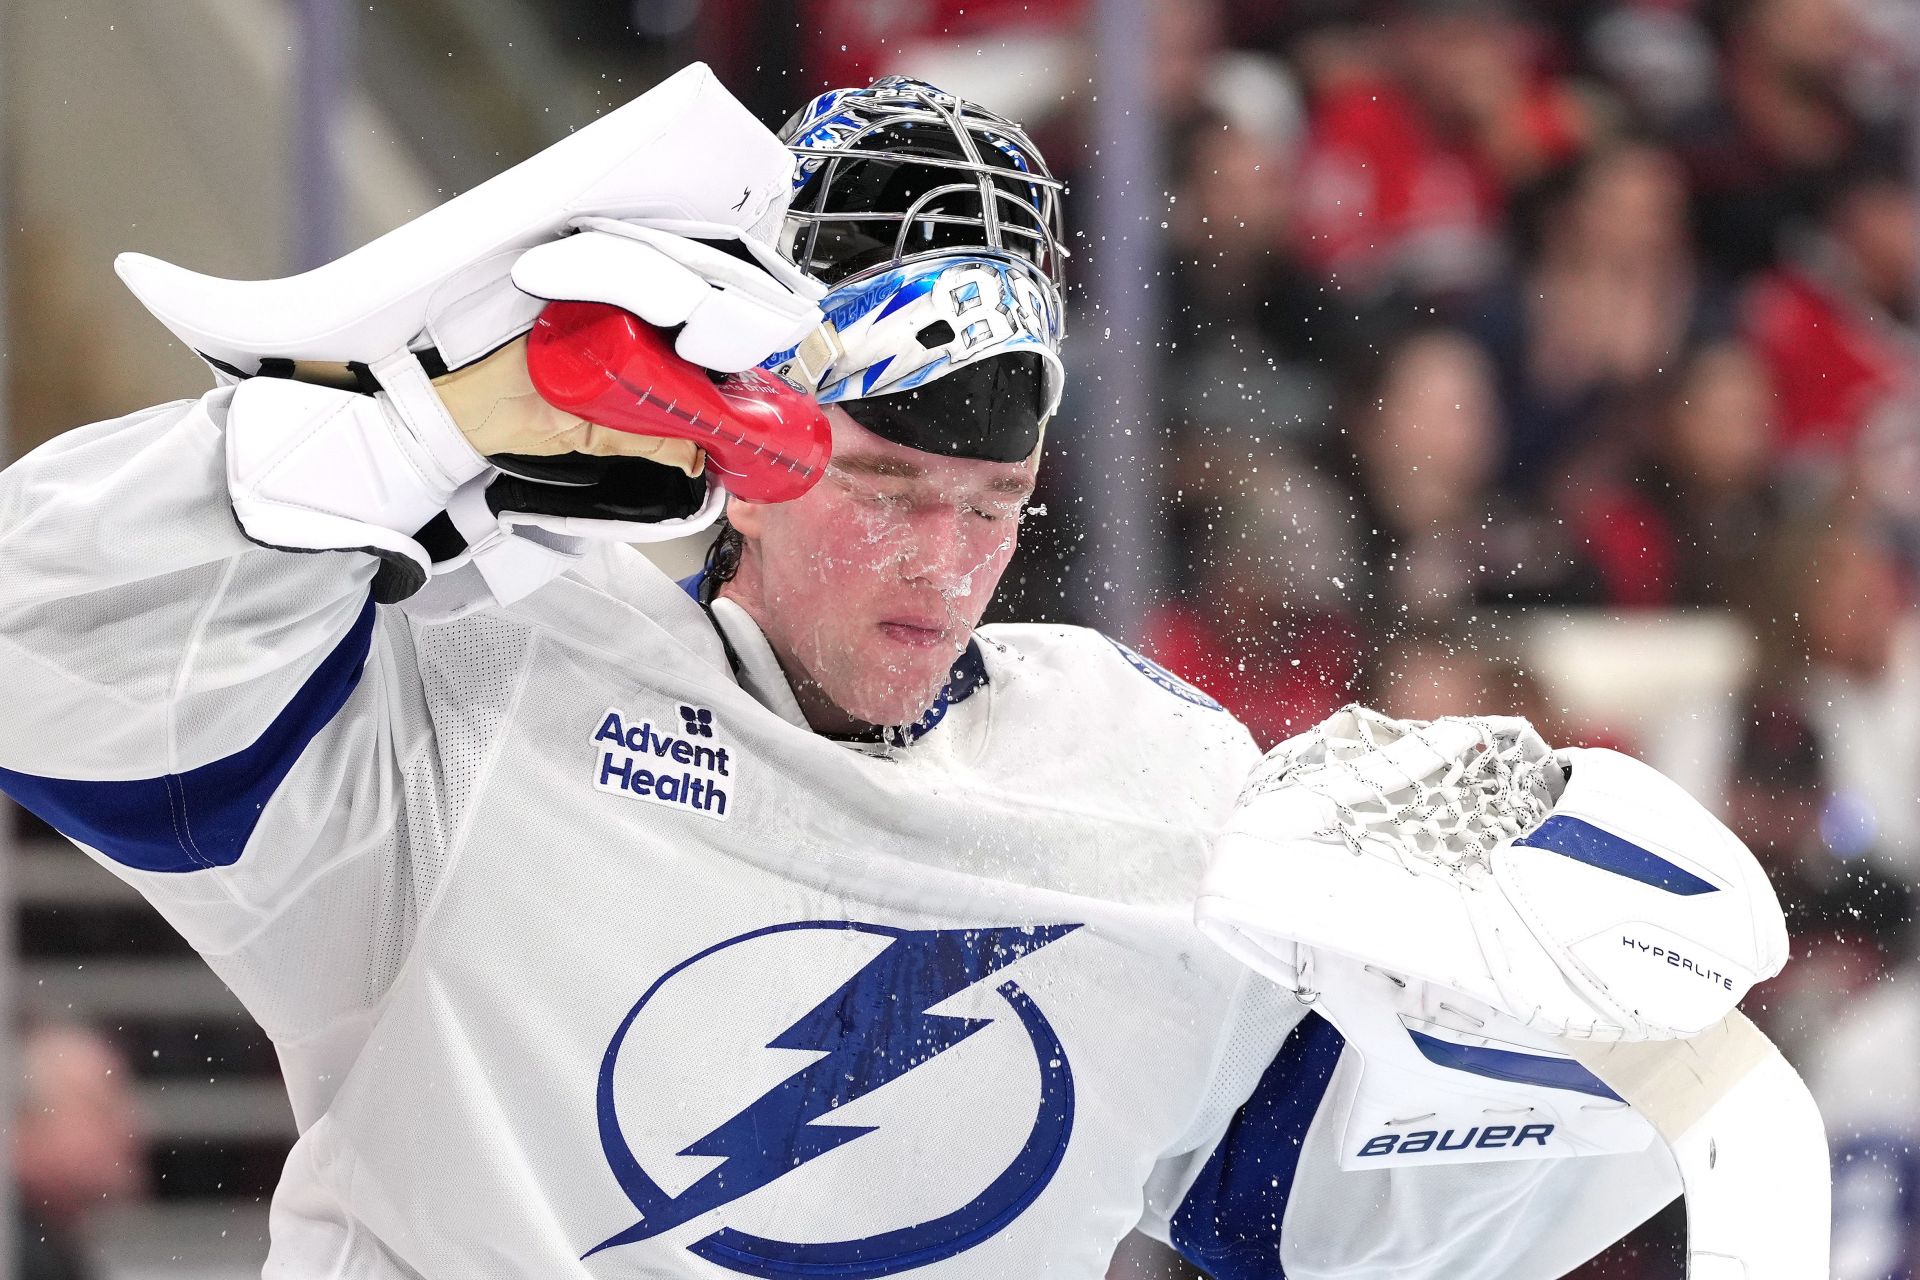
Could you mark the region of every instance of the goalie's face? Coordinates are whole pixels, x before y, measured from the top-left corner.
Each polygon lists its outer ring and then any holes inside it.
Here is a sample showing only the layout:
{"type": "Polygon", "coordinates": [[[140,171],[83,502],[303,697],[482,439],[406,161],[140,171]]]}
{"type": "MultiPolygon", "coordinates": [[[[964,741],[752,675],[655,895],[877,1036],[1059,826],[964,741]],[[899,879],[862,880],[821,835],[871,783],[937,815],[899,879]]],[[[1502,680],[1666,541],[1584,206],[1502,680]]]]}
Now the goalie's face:
{"type": "Polygon", "coordinates": [[[834,454],[825,479],[800,499],[779,505],[731,503],[730,519],[746,541],[739,572],[723,591],[754,616],[778,656],[814,729],[826,732],[846,731],[864,724],[911,724],[931,705],[985,610],[1015,548],[1019,521],[1034,484],[1033,462],[1005,463],[942,456],[909,448],[869,432],[837,407],[828,409],[834,432],[834,454]]]}

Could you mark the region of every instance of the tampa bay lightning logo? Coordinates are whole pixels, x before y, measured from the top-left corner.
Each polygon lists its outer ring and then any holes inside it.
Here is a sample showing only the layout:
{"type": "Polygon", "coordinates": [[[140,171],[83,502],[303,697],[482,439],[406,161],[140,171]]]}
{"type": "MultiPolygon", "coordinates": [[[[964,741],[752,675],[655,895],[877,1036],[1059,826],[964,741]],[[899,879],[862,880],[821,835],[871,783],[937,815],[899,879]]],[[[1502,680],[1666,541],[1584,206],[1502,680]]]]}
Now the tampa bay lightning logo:
{"type": "MultiPolygon", "coordinates": [[[[880,1131],[883,1125],[827,1122],[826,1118],[926,1064],[1002,1019],[932,1013],[934,1007],[1079,928],[1079,924],[969,929],[910,930],[848,921],[805,921],[771,926],[719,942],[667,971],[637,1001],[611,1038],[598,1076],[597,1107],[600,1141],[616,1181],[639,1214],[637,1221],[593,1247],[582,1258],[656,1238],[697,1218],[728,1207],[783,1178],[798,1177],[809,1163],[880,1131]],[[748,1058],[779,1060],[765,1050],[801,1050],[818,1056],[763,1092],[747,1092],[737,1110],[675,1153],[704,1171],[674,1192],[656,1132],[647,1132],[654,1171],[642,1166],[617,1105],[616,1075],[635,1059],[659,1082],[659,1064],[684,1071],[689,1044],[651,1042],[635,1029],[664,1020],[649,1011],[672,1004],[701,977],[756,963],[807,940],[878,949],[847,979],[748,1058]]],[[[992,990],[1011,1012],[1018,1036],[1032,1054],[1040,1095],[1024,1140],[966,1203],[848,1238],[821,1240],[818,1222],[800,1240],[774,1238],[765,1226],[722,1225],[687,1244],[688,1251],[723,1268],[758,1277],[873,1277],[897,1274],[959,1254],[996,1235],[1030,1206],[1058,1170],[1071,1134],[1075,1109],[1074,1078],[1065,1050],[1044,1014],[1017,982],[1003,979],[992,990]]],[[[817,966],[760,973],[760,981],[776,987],[805,982],[817,966]]],[[[899,1178],[952,1179],[950,1169],[917,1167],[896,1169],[899,1178]]],[[[863,1199],[885,1198],[894,1189],[883,1175],[860,1185],[863,1199]]],[[[655,1090],[650,1116],[627,1124],[653,1125],[666,1104],[655,1090]]]]}

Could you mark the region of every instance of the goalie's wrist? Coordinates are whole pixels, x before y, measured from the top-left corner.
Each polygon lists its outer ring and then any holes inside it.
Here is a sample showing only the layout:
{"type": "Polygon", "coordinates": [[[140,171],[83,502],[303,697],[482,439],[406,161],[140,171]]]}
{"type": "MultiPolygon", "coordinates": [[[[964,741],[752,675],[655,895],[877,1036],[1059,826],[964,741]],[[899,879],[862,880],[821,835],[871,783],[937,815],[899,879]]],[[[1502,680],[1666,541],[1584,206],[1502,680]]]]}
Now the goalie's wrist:
{"type": "Polygon", "coordinates": [[[383,390],[374,398],[387,416],[396,442],[407,454],[435,502],[426,519],[443,510],[456,490],[488,469],[490,464],[475,446],[442,399],[416,356],[403,350],[371,366],[371,372],[383,390]]]}

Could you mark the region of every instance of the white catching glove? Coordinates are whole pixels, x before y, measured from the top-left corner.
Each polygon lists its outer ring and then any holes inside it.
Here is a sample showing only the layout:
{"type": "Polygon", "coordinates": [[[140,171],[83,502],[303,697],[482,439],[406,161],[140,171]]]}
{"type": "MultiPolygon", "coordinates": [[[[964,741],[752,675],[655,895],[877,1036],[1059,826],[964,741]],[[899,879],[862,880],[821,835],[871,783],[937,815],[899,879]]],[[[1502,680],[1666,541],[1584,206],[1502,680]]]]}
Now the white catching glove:
{"type": "Polygon", "coordinates": [[[1235,934],[1254,933],[1336,951],[1466,993],[1554,1036],[1604,1040],[1668,1038],[1695,1034],[1724,1018],[1755,983],[1778,973],[1788,954],[1784,916],[1762,869],[1737,838],[1679,787],[1648,766],[1611,750],[1572,749],[1553,754],[1523,720],[1484,718],[1398,723],[1361,708],[1347,708],[1315,730],[1275,749],[1255,772],[1218,846],[1199,903],[1202,926],[1232,947],[1235,934]]]}
{"type": "MultiPolygon", "coordinates": [[[[1830,1192],[1825,1132],[1810,1093],[1778,1051],[1735,1007],[1751,986],[1781,970],[1788,949],[1783,913],[1756,860],[1729,831],[1671,781],[1639,762],[1607,750],[1550,751],[1523,719],[1487,718],[1405,722],[1352,706],[1268,755],[1240,798],[1204,883],[1196,914],[1201,929],[1255,970],[1311,998],[1316,950],[1348,957],[1405,989],[1409,977],[1461,992],[1540,1032],[1625,1101],[1667,1141],[1686,1186],[1689,1280],[1816,1280],[1827,1275],[1830,1192]]],[[[1359,1097],[1386,1084],[1446,1097],[1460,1090],[1442,1042],[1431,1085],[1418,1078],[1420,1057],[1399,1043],[1418,1026],[1391,1009],[1383,1020],[1360,988],[1329,985],[1320,1008],[1365,1056],[1359,1097]]],[[[1478,1043],[1455,1027],[1454,1041],[1478,1043]]]]}

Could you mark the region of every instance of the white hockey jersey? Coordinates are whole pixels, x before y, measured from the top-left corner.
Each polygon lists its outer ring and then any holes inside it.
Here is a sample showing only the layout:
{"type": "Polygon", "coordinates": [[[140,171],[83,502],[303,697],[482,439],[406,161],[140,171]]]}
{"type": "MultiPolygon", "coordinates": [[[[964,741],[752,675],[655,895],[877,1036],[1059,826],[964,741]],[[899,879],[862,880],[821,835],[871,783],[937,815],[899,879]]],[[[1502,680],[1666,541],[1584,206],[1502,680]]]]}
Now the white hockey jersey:
{"type": "Polygon", "coordinates": [[[737,608],[709,613],[636,554],[615,548],[515,606],[436,625],[369,602],[370,557],[290,554],[252,546],[232,523],[223,482],[224,391],[68,433],[0,475],[0,786],[150,898],[242,999],[277,1045],[301,1133],[274,1201],[268,1276],[330,1280],[875,1276],[1096,1279],[1129,1229],[1160,1234],[1221,1280],[1334,1277],[1527,1278],[1560,1275],[1673,1195],[1664,1154],[1343,1172],[1321,1105],[1343,1049],[1332,1028],[1207,945],[1189,919],[1209,836],[1256,755],[1244,730],[1201,695],[1092,631],[1022,626],[984,629],[907,747],[853,747],[808,733],[763,638],[737,608]]]}

